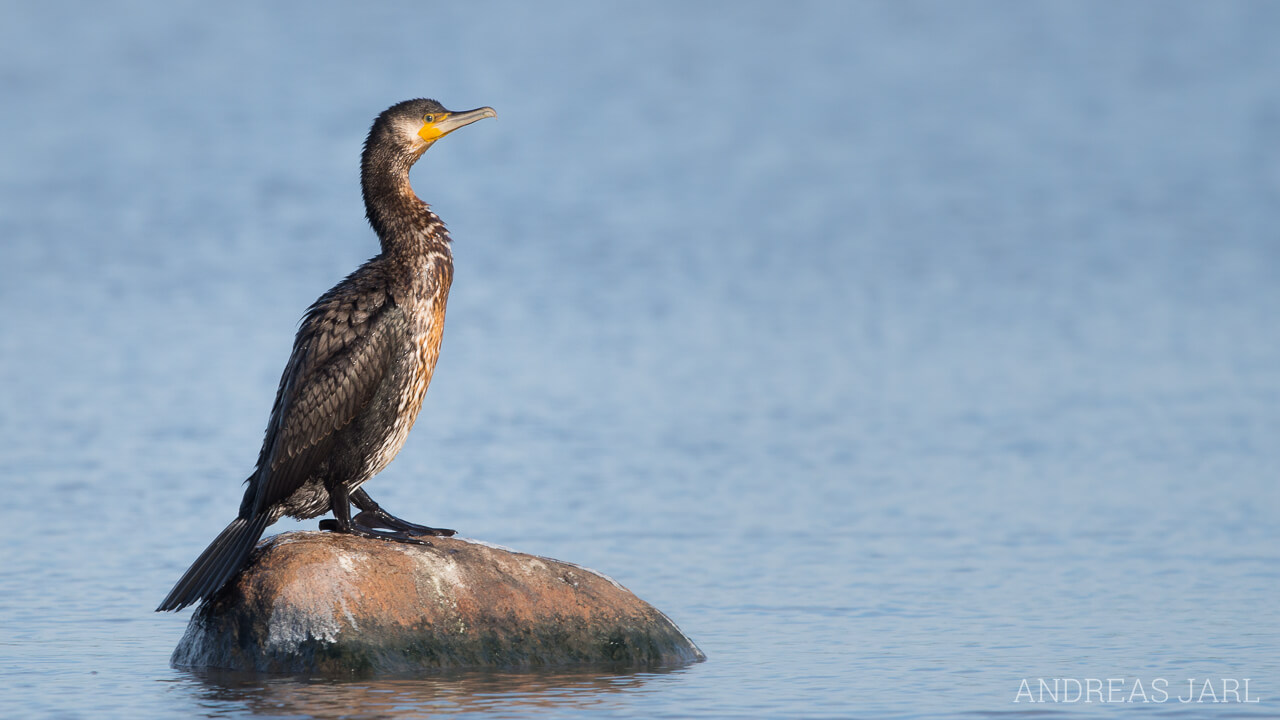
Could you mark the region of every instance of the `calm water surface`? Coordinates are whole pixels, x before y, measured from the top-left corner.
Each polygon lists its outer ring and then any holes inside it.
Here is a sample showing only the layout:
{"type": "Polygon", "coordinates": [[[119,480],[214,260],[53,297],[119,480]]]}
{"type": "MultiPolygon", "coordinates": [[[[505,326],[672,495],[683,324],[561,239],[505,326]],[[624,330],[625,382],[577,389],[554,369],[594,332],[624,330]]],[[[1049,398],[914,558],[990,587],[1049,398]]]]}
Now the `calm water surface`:
{"type": "Polygon", "coordinates": [[[1135,710],[1191,717],[1280,715],[1280,84],[1280,7],[1272,3],[988,3],[650,4],[643,5],[407,4],[354,5],[7,4],[0,27],[0,308],[0,489],[0,688],[6,716],[29,718],[316,717],[882,717],[1103,715],[1135,710]],[[415,170],[415,185],[453,229],[457,267],[442,358],[421,417],[401,457],[368,487],[401,516],[602,570],[667,612],[709,655],[707,663],[661,672],[483,673],[362,682],[191,674],[167,666],[188,617],[150,612],[183,570],[236,510],[299,315],[314,298],[377,250],[359,201],[356,158],[370,119],[391,102],[426,94],[458,108],[493,105],[500,116],[441,142],[415,170]],[[1250,681],[1249,703],[1028,704],[1021,681],[1124,678],[1122,698],[1162,677],[1180,695],[1189,679],[1250,681]]]}

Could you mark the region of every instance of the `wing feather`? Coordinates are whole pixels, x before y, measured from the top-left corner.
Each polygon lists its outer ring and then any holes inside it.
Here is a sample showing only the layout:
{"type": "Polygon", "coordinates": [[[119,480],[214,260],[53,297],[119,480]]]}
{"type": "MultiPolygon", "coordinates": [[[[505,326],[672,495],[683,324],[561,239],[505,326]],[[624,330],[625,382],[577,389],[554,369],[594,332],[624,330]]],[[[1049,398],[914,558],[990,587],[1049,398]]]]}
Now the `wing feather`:
{"type": "Polygon", "coordinates": [[[384,381],[400,349],[410,341],[407,317],[387,292],[361,285],[357,273],[320,298],[306,313],[296,338],[293,351],[283,374],[255,473],[254,516],[290,496],[312,476],[331,453],[336,433],[358,416],[384,381]]]}

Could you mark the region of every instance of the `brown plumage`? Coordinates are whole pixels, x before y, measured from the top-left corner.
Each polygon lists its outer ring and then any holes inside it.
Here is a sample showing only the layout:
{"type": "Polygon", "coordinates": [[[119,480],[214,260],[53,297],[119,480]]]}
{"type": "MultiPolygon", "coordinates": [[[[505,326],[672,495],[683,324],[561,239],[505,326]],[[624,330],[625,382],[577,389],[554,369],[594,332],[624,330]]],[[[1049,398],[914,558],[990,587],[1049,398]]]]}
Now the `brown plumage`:
{"type": "Polygon", "coordinates": [[[320,528],[401,542],[430,544],[421,537],[455,532],[408,523],[383,511],[360,486],[390,463],[403,445],[419,411],[438,358],[453,267],[449,236],[442,222],[409,186],[409,169],[433,142],[459,127],[495,114],[490,107],[454,114],[430,99],[405,101],[384,111],[374,122],[363,150],[361,180],[368,218],[380,240],[383,251],[319,298],[304,316],[278,390],[255,471],[251,476],[238,514],[179,580],[157,610],[176,610],[213,595],[240,570],[266,527],[286,515],[304,520],[332,511],[334,519],[322,521],[320,528]],[[351,502],[362,511],[351,518],[351,502]]]}

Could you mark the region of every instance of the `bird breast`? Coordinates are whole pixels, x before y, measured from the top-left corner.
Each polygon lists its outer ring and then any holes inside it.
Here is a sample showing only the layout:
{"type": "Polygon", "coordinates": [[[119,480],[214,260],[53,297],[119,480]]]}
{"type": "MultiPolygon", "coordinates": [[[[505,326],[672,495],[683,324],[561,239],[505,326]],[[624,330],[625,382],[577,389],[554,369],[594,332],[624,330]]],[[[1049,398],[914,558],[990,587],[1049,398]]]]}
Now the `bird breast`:
{"type": "Polygon", "coordinates": [[[442,272],[438,267],[428,267],[434,281],[425,284],[435,292],[415,293],[410,314],[412,333],[412,346],[407,358],[410,367],[407,376],[407,385],[402,392],[390,431],[371,459],[372,463],[368,477],[378,473],[395,457],[403,446],[420,411],[438,359],[442,341],[448,290],[451,274],[447,267],[442,272]]]}

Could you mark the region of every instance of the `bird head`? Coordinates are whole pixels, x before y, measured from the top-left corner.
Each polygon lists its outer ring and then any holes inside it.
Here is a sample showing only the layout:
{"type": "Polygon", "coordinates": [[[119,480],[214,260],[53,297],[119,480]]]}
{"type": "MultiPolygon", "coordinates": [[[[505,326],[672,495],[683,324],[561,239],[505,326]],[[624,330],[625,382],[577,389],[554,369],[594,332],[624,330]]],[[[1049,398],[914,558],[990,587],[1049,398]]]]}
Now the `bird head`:
{"type": "Polygon", "coordinates": [[[386,110],[378,117],[370,134],[370,140],[378,139],[395,145],[416,158],[436,141],[459,128],[485,118],[496,117],[496,112],[490,107],[458,112],[448,110],[435,100],[427,99],[416,99],[399,103],[386,110]]]}

